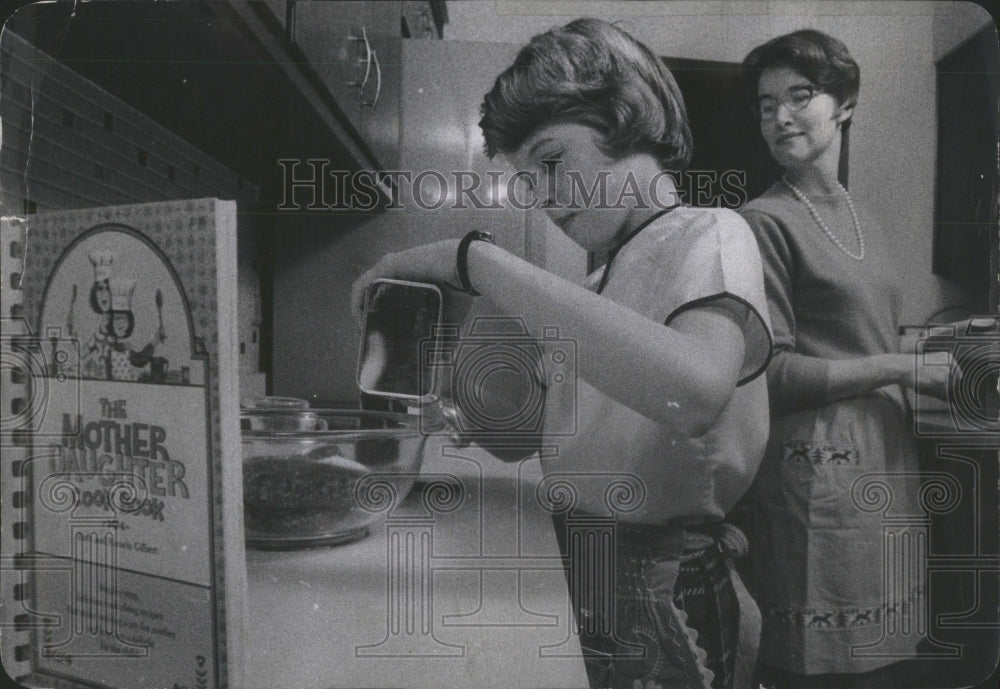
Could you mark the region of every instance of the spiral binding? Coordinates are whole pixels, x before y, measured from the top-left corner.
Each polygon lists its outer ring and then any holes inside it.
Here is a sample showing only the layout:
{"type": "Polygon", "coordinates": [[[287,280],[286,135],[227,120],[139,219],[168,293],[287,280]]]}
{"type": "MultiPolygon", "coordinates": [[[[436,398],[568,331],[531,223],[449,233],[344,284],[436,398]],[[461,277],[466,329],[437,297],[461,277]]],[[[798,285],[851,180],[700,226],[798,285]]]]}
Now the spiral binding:
{"type": "MultiPolygon", "coordinates": [[[[27,373],[10,366],[3,366],[0,384],[0,401],[2,405],[4,421],[0,429],[0,444],[4,449],[3,471],[11,471],[3,478],[4,493],[0,498],[0,524],[4,524],[2,537],[5,566],[21,571],[25,566],[26,542],[31,533],[25,510],[30,506],[30,494],[22,489],[28,466],[27,456],[31,435],[14,426],[14,418],[23,407],[28,393],[27,373]]],[[[0,278],[4,282],[0,294],[0,314],[3,320],[4,337],[0,339],[0,357],[14,361],[12,345],[15,336],[28,334],[20,317],[23,298],[20,288],[20,276],[23,271],[26,235],[24,223],[18,218],[2,218],[0,222],[0,278]]],[[[12,599],[15,604],[3,604],[0,619],[7,637],[13,639],[13,644],[3,644],[3,664],[6,672],[19,682],[24,681],[32,672],[31,615],[22,612],[30,603],[32,591],[29,580],[10,585],[11,578],[5,578],[6,584],[0,595],[5,601],[12,599]]]]}

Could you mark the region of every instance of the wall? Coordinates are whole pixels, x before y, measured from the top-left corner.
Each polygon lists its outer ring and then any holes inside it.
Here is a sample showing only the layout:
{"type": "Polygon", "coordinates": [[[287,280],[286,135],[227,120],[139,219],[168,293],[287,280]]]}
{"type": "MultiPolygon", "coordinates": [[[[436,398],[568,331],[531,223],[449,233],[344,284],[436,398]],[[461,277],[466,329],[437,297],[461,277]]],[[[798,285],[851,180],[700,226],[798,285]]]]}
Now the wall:
{"type": "Polygon", "coordinates": [[[962,293],[931,273],[931,260],[936,137],[934,61],[946,46],[955,44],[982,26],[985,12],[971,3],[890,2],[589,2],[579,0],[543,3],[506,1],[488,2],[451,1],[448,5],[450,22],[445,29],[445,38],[522,44],[537,32],[583,15],[623,21],[626,29],[663,56],[738,62],[755,46],[776,35],[809,26],[843,39],[862,69],[862,85],[860,101],[851,135],[850,174],[852,194],[899,236],[899,268],[906,295],[903,323],[919,323],[942,307],[964,301],[962,293]]]}
{"type": "Polygon", "coordinates": [[[0,108],[3,125],[3,145],[0,157],[0,208],[5,214],[213,196],[250,202],[258,196],[256,188],[238,175],[116,97],[36,48],[12,31],[3,31],[0,50],[3,97],[0,108]]]}
{"type": "Polygon", "coordinates": [[[0,212],[6,215],[206,197],[237,200],[239,209],[239,259],[238,272],[239,306],[240,370],[244,390],[263,392],[259,356],[261,317],[260,277],[255,259],[259,221],[246,211],[258,197],[257,187],[174,133],[42,51],[11,30],[4,30],[0,39],[0,64],[2,139],[0,150],[0,212]]]}

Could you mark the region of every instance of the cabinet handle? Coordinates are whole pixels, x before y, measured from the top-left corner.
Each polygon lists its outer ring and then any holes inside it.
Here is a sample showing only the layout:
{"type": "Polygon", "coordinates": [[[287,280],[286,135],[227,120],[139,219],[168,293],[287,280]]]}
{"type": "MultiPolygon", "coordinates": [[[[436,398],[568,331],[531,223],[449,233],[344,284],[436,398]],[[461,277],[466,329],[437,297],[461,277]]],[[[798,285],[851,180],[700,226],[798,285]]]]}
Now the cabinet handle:
{"type": "MultiPolygon", "coordinates": [[[[364,89],[368,81],[371,71],[372,61],[375,56],[374,52],[367,37],[365,26],[361,26],[362,36],[358,37],[352,35],[347,38],[353,41],[363,41],[366,53],[365,64],[365,70],[363,78],[360,81],[356,80],[346,82],[350,85],[354,85],[360,90],[364,89]]],[[[362,60],[359,58],[359,62],[362,60]]]]}
{"type": "Polygon", "coordinates": [[[373,99],[369,102],[363,102],[364,106],[370,107],[371,112],[374,112],[380,96],[381,86],[381,73],[380,64],[377,56],[373,50],[372,54],[374,61],[376,76],[376,90],[373,99]]]}

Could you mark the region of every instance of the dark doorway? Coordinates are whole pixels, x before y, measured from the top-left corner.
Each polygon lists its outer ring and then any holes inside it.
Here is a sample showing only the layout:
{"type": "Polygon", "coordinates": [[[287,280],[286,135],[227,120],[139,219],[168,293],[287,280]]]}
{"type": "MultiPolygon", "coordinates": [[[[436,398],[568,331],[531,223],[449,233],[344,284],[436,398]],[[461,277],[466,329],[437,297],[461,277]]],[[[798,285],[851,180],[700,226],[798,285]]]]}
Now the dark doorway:
{"type": "Polygon", "coordinates": [[[995,280],[989,278],[996,275],[997,169],[997,143],[998,129],[997,110],[999,73],[996,29],[987,27],[937,62],[938,161],[936,182],[933,257],[933,271],[968,291],[974,297],[977,311],[984,312],[992,304],[995,312],[997,303],[995,280]]]}
{"type": "Polygon", "coordinates": [[[672,73],[683,95],[694,142],[694,152],[683,189],[689,193],[686,202],[694,206],[736,207],[759,195],[780,176],[781,169],[773,160],[761,136],[758,124],[752,112],[752,104],[745,96],[740,78],[740,66],[736,63],[674,58],[662,58],[672,73]],[[733,204],[732,184],[738,177],[742,190],[742,202],[733,204]]]}

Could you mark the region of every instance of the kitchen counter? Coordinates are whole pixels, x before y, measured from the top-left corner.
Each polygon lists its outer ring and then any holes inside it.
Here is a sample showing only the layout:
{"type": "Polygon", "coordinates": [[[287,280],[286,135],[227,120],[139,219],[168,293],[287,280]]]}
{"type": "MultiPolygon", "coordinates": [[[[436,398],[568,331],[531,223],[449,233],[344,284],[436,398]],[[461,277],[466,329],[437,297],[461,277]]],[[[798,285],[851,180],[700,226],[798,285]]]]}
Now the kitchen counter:
{"type": "Polygon", "coordinates": [[[252,688],[409,687],[587,687],[587,681],[550,517],[534,495],[540,472],[537,460],[505,465],[474,450],[429,446],[419,484],[403,503],[373,526],[369,537],[338,547],[282,552],[248,551],[247,685],[252,688]]]}

